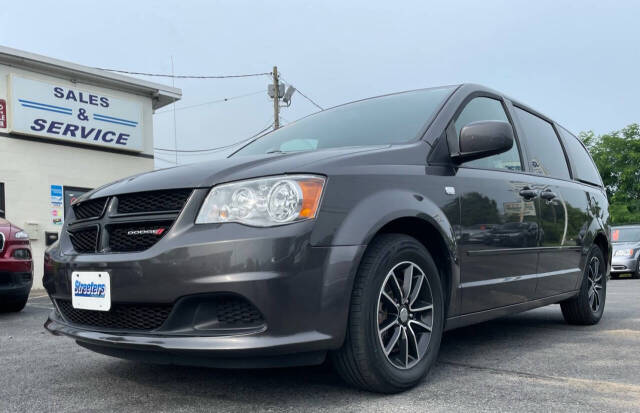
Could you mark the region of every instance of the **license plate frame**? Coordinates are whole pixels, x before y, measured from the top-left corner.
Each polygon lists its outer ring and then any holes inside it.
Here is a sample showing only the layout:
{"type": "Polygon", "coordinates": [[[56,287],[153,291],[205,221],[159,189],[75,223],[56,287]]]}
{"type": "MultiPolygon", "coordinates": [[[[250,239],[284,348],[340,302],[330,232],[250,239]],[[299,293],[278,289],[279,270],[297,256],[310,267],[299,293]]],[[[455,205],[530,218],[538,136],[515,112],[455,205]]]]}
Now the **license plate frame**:
{"type": "Polygon", "coordinates": [[[111,307],[111,299],[110,274],[105,271],[73,271],[71,277],[71,283],[72,305],[74,309],[97,311],[109,311],[111,307]]]}

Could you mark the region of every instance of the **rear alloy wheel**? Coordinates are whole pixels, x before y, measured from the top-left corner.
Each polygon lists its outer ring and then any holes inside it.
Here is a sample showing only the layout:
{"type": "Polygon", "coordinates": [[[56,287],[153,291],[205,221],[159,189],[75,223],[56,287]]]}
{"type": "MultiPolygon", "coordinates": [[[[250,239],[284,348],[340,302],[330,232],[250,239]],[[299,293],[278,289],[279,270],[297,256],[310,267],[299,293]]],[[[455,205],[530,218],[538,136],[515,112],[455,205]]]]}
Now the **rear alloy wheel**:
{"type": "Polygon", "coordinates": [[[400,234],[384,234],[375,238],[367,249],[357,273],[353,290],[346,337],[342,348],[332,353],[332,360],[338,372],[348,383],[366,390],[384,393],[400,392],[413,386],[423,379],[435,361],[438,353],[444,324],[444,302],[439,272],[429,253],[422,244],[412,237],[400,234]]]}
{"type": "Polygon", "coordinates": [[[561,310],[566,321],[571,324],[584,325],[592,325],[598,323],[602,316],[604,309],[606,298],[606,268],[603,254],[599,247],[594,245],[591,249],[587,257],[587,264],[584,271],[584,275],[580,290],[578,295],[561,303],[561,310]]]}
{"type": "Polygon", "coordinates": [[[600,305],[604,306],[603,286],[604,282],[604,278],[603,271],[600,270],[601,264],[599,257],[593,256],[589,263],[587,271],[589,306],[593,313],[597,313],[600,309],[600,305]]]}

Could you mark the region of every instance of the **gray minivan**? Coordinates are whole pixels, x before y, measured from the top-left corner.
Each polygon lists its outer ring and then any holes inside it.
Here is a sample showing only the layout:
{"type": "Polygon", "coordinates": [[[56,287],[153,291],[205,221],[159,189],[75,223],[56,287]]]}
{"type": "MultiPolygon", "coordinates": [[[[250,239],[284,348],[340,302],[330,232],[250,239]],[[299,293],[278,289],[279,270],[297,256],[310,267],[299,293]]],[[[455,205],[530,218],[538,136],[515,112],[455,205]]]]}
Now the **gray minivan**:
{"type": "Polygon", "coordinates": [[[585,325],[598,323],[604,310],[611,255],[608,202],[597,170],[581,141],[557,123],[525,105],[485,87],[467,84],[404,92],[368,99],[324,110],[253,140],[225,159],[155,171],[123,179],[85,194],[72,206],[59,241],[46,251],[44,285],[56,307],[44,326],[53,333],[69,336],[82,346],[107,355],[154,362],[219,367],[259,367],[321,364],[328,355],[342,377],[352,385],[378,392],[399,392],[420,382],[436,360],[443,331],[558,302],[568,323],[585,325]]]}

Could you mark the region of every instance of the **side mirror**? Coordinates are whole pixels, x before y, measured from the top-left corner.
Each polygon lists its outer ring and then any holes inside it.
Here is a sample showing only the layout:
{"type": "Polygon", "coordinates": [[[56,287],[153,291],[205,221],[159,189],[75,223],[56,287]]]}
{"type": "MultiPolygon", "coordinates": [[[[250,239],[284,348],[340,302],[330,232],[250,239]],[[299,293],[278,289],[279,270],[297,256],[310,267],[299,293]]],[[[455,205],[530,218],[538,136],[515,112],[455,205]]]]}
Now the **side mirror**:
{"type": "Polygon", "coordinates": [[[459,139],[459,151],[453,151],[451,157],[455,162],[460,163],[486,157],[505,152],[511,149],[514,143],[514,136],[512,127],[509,123],[501,121],[480,121],[471,123],[461,128],[459,139]]]}

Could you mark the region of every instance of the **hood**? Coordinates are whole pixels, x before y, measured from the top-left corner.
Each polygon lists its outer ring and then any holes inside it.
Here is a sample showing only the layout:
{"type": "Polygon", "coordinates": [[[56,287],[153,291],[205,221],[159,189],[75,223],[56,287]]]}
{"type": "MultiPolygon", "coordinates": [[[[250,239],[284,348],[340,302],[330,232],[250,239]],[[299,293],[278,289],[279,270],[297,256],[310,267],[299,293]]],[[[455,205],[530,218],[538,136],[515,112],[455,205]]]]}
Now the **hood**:
{"type": "Polygon", "coordinates": [[[221,183],[264,176],[288,173],[323,173],[322,164],[343,157],[348,157],[355,154],[383,149],[389,146],[367,146],[365,147],[350,147],[336,148],[314,151],[283,154],[279,153],[250,156],[239,156],[164,169],[132,176],[98,188],[82,196],[81,199],[95,198],[125,193],[131,193],[165,189],[188,188],[205,188],[221,183]]]}
{"type": "Polygon", "coordinates": [[[9,237],[12,232],[15,232],[15,226],[13,227],[14,231],[12,231],[12,224],[8,221],[4,219],[0,218],[0,233],[4,233],[5,237],[9,237]]]}

